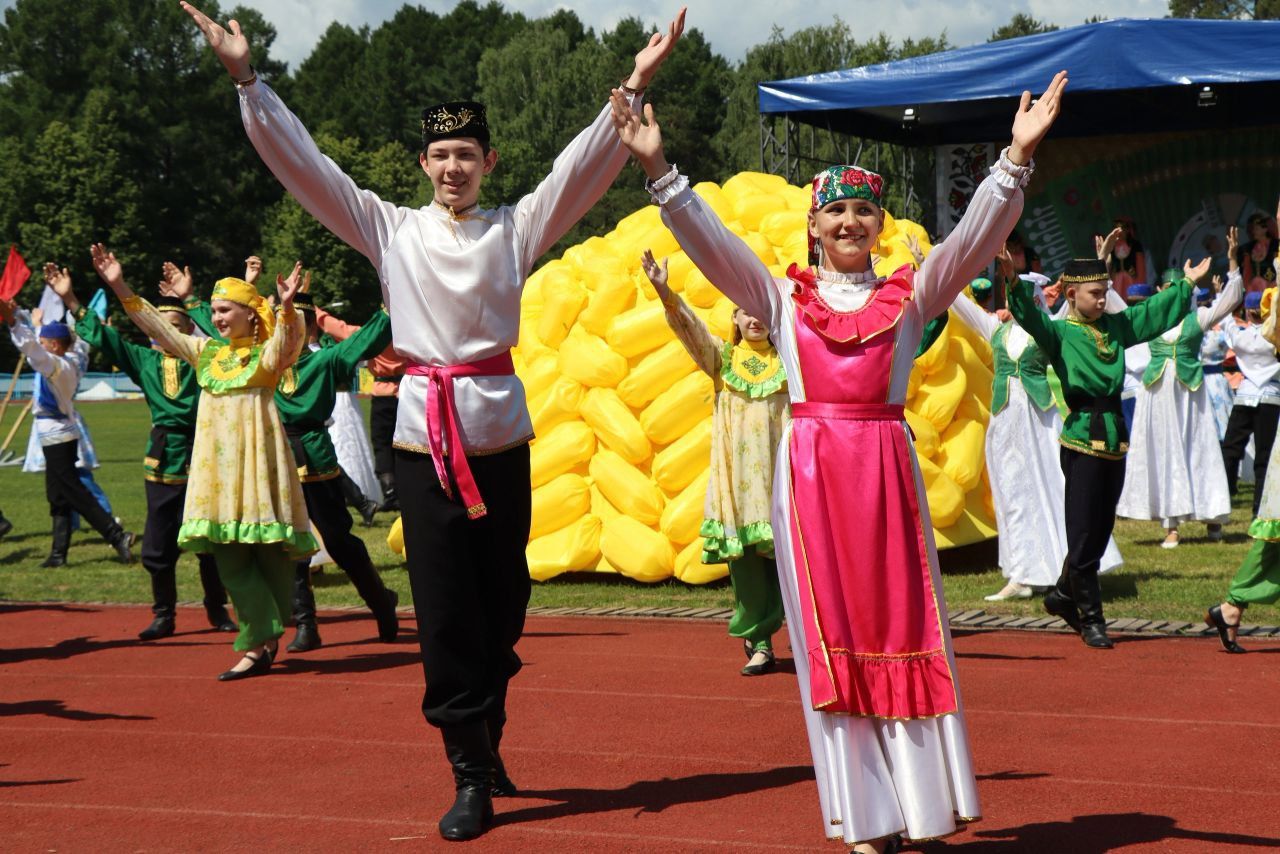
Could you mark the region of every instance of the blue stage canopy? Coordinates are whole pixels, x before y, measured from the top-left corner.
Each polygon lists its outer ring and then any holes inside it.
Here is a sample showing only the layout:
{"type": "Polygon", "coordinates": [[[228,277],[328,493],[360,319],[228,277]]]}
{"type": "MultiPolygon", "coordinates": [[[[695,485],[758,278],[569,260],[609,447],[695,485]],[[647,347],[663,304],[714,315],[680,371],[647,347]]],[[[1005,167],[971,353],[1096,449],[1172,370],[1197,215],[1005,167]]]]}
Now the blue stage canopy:
{"type": "Polygon", "coordinates": [[[794,120],[853,135],[912,145],[931,145],[1006,139],[1018,97],[1027,89],[1038,95],[1059,69],[1071,75],[1063,113],[1052,134],[1058,137],[1265,125],[1280,122],[1280,21],[1135,20],[1121,19],[955,50],[906,60],[758,84],[761,114],[787,114],[794,120]]]}

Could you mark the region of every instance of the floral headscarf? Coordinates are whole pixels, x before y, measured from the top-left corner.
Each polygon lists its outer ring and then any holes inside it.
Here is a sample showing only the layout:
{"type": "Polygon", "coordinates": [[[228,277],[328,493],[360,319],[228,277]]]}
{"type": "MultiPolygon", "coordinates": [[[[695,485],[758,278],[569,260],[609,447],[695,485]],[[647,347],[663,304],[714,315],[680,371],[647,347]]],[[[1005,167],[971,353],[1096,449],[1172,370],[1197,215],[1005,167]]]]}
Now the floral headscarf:
{"type": "MultiPolygon", "coordinates": [[[[871,202],[878,207],[882,207],[883,178],[878,174],[856,166],[834,165],[815,175],[812,184],[811,213],[833,202],[844,199],[863,199],[871,202]]],[[[810,234],[808,242],[809,263],[815,266],[818,262],[816,240],[810,234]]]]}

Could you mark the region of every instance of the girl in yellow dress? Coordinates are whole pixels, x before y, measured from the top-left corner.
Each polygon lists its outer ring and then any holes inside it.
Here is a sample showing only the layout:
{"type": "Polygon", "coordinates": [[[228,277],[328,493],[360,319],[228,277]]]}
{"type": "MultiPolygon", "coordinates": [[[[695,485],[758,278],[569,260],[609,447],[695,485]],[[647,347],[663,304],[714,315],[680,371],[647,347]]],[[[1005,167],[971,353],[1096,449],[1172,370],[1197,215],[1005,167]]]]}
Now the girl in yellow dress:
{"type": "Polygon", "coordinates": [[[716,391],[710,471],[701,535],[704,539],[703,564],[728,562],[736,609],[729,625],[729,635],[743,639],[747,663],[740,672],[746,677],[770,673],[777,667],[771,638],[783,625],[783,604],[774,557],[771,506],[775,454],[790,415],[785,371],[764,324],[737,307],[733,314],[735,333],[732,343],[719,340],[668,285],[666,259],[660,265],[648,249],[641,258],[643,268],[665,308],[667,321],[700,370],[712,377],[716,391]]]}
{"type": "Polygon", "coordinates": [[[183,520],[178,539],[180,548],[214,554],[219,574],[234,604],[241,629],[233,646],[245,656],[217,678],[225,682],[267,672],[277,653],[277,642],[291,608],[295,561],[316,552],[294,459],[272,397],[283,372],[297,359],[303,339],[304,322],[292,303],[300,282],[301,262],[287,279],[277,276],[279,304],[274,313],[253,285],[236,278],[219,279],[211,295],[212,321],[226,343],[180,333],[125,283],[121,265],[100,243],[91,248],[94,267],[116,294],[132,320],[166,350],[194,366],[201,389],[183,520]]]}

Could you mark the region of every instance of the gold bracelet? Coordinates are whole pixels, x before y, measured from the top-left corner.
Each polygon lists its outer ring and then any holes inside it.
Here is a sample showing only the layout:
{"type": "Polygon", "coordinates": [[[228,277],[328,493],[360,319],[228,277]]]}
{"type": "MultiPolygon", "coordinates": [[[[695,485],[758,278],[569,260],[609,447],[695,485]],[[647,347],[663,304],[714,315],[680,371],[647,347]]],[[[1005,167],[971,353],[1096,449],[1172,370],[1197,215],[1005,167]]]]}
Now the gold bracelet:
{"type": "Polygon", "coordinates": [[[255,69],[251,65],[250,70],[250,75],[248,78],[241,80],[232,78],[235,86],[242,89],[251,85],[257,81],[257,74],[255,69]]]}

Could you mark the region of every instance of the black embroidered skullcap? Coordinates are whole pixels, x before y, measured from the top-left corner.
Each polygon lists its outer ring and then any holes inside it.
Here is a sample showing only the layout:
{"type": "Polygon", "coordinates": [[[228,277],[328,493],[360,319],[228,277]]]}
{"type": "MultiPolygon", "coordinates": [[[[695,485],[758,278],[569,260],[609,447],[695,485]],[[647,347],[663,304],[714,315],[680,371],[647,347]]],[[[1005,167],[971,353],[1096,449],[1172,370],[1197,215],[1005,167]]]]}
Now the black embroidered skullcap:
{"type": "Polygon", "coordinates": [[[1066,264],[1062,279],[1065,284],[1079,284],[1098,281],[1106,282],[1109,278],[1105,263],[1099,259],[1072,259],[1066,264]]]}
{"type": "Polygon", "coordinates": [[[293,302],[296,309],[314,311],[315,309],[315,304],[313,296],[309,293],[300,290],[294,294],[293,302]]]}
{"type": "Polygon", "coordinates": [[[422,147],[424,151],[430,143],[437,140],[470,137],[476,139],[487,152],[489,147],[490,137],[486,108],[483,104],[475,101],[453,101],[430,107],[422,112],[422,147]]]}
{"type": "Polygon", "coordinates": [[[165,295],[162,295],[157,297],[153,304],[156,309],[161,312],[174,312],[186,315],[188,311],[183,301],[177,297],[165,295]]]}

